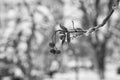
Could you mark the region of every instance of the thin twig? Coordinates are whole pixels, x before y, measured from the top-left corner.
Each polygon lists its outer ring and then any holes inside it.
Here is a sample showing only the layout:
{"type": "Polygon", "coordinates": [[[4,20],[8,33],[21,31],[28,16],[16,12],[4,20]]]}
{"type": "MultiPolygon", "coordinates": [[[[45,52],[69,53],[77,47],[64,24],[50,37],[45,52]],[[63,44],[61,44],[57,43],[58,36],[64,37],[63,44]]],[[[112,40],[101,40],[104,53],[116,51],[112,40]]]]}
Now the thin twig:
{"type": "Polygon", "coordinates": [[[109,16],[106,16],[102,23],[98,25],[95,27],[89,28],[86,33],[87,36],[91,34],[93,32],[99,29],[99,28],[104,26],[110,18],[112,14],[113,14],[115,10],[118,6],[118,4],[120,0],[116,0],[116,3],[115,1],[112,7],[112,9],[108,15],[109,16]]]}

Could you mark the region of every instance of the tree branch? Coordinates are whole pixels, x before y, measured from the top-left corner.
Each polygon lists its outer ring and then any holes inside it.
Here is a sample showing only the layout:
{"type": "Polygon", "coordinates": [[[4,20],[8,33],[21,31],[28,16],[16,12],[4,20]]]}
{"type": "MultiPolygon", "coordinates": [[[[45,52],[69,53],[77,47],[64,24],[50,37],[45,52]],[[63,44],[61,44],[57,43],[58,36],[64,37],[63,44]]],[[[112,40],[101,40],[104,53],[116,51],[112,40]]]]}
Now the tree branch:
{"type": "Polygon", "coordinates": [[[107,15],[101,24],[100,24],[95,27],[89,28],[86,33],[86,36],[90,35],[91,33],[99,29],[99,28],[104,26],[110,18],[111,16],[114,12],[117,7],[118,7],[119,3],[120,0],[115,0],[114,5],[113,3],[112,9],[108,15],[108,17],[107,15]]]}

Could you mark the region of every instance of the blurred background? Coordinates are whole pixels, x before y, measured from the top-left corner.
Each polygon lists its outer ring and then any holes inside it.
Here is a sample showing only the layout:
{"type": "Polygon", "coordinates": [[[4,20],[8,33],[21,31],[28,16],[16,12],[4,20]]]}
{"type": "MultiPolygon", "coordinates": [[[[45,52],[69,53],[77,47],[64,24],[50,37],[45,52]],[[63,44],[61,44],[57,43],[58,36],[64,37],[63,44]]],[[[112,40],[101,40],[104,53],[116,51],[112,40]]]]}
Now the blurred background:
{"type": "Polygon", "coordinates": [[[120,8],[116,9],[106,24],[101,28],[92,34],[88,37],[84,36],[74,38],[71,41],[72,49],[67,45],[61,46],[60,42],[58,39],[56,46],[61,50],[61,54],[55,55],[49,52],[51,48],[47,45],[51,42],[51,37],[54,31],[59,28],[59,24],[63,24],[67,29],[73,29],[72,21],[74,21],[74,28],[82,28],[86,30],[92,27],[96,26],[102,22],[103,20],[109,13],[112,8],[113,2],[114,0],[0,0],[0,80],[98,80],[102,79],[107,80],[120,80],[120,8]]]}

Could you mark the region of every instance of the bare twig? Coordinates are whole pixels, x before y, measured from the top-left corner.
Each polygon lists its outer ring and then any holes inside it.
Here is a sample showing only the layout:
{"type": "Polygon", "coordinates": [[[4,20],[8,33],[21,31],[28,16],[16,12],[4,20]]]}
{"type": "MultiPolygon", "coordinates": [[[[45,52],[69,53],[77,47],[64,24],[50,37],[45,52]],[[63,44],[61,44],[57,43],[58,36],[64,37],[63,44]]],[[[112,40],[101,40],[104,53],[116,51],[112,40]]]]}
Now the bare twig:
{"type": "Polygon", "coordinates": [[[108,15],[109,16],[106,16],[102,23],[98,25],[95,27],[89,28],[86,33],[87,36],[91,34],[93,32],[99,29],[99,28],[104,26],[110,18],[111,16],[114,12],[117,7],[118,7],[119,3],[120,0],[115,0],[114,5],[113,3],[112,9],[108,15]]]}

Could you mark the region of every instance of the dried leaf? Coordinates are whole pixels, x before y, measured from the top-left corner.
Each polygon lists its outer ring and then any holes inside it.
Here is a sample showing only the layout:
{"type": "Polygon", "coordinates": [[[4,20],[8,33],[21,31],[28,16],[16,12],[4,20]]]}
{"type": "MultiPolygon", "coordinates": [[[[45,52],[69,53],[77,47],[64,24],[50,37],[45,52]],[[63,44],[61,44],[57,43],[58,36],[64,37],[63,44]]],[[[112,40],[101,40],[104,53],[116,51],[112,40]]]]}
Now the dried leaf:
{"type": "Polygon", "coordinates": [[[65,31],[60,31],[59,34],[65,34],[65,31]]]}
{"type": "Polygon", "coordinates": [[[62,25],[60,23],[60,28],[65,31],[68,31],[67,28],[66,28],[62,25]]]}
{"type": "Polygon", "coordinates": [[[68,31],[67,36],[67,41],[69,44],[71,40],[70,37],[70,33],[68,31]]]}
{"type": "Polygon", "coordinates": [[[62,40],[62,46],[65,42],[65,39],[62,40]]]}
{"type": "Polygon", "coordinates": [[[65,42],[66,36],[66,34],[62,40],[62,46],[65,42]]]}
{"type": "Polygon", "coordinates": [[[66,35],[60,35],[60,39],[63,40],[65,36],[66,35]]]}

